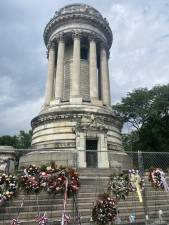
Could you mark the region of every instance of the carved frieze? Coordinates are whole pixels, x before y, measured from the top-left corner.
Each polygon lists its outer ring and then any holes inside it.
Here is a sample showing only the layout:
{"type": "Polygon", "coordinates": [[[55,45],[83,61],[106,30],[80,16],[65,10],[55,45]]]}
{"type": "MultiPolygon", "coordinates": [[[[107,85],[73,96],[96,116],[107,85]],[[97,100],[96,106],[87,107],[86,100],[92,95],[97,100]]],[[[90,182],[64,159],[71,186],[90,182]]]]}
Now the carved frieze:
{"type": "MultiPolygon", "coordinates": [[[[103,126],[108,125],[110,126],[112,125],[118,128],[121,128],[121,122],[118,121],[116,117],[110,114],[105,114],[90,112],[73,112],[69,111],[71,112],[61,112],[59,113],[55,112],[43,114],[36,117],[31,121],[31,124],[33,129],[37,127],[46,123],[54,122],[55,121],[62,120],[77,121],[80,125],[82,122],[82,120],[86,119],[86,121],[89,120],[86,125],[86,129],[89,122],[91,125],[89,126],[97,127],[91,124],[98,123],[99,123],[103,125],[103,126]],[[94,122],[90,122],[92,121],[92,117],[94,118],[94,122]]],[[[103,127],[102,126],[98,126],[101,127],[103,127]]],[[[106,126],[105,129],[107,129],[106,126]]],[[[83,123],[85,126],[84,122],[83,123]]]]}

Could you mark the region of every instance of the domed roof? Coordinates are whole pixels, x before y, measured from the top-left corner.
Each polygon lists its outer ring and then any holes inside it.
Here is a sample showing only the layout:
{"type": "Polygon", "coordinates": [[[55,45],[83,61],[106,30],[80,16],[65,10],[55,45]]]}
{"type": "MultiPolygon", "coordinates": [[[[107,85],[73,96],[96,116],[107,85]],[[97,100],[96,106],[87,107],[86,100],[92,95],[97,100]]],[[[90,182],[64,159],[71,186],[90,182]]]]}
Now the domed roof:
{"type": "Polygon", "coordinates": [[[58,11],[56,11],[54,17],[61,16],[59,15],[74,14],[78,13],[91,14],[93,16],[99,17],[103,19],[103,18],[100,12],[99,12],[94,8],[88,5],[84,4],[70,4],[72,5],[68,5],[62,8],[58,11]]]}
{"type": "MultiPolygon", "coordinates": [[[[63,25],[63,30],[66,23],[66,25],[73,23],[72,24],[76,22],[78,23],[82,23],[89,24],[93,26],[98,28],[104,35],[107,40],[108,46],[110,49],[112,42],[113,38],[111,29],[108,22],[107,23],[107,19],[102,16],[100,12],[99,12],[94,8],[88,5],[84,4],[72,4],[66,6],[62,8],[58,11],[56,11],[53,17],[48,23],[45,28],[44,33],[44,39],[46,46],[48,46],[48,42],[50,38],[50,37],[54,32],[57,28],[61,33],[61,28],[63,25]]],[[[65,32],[64,30],[62,31],[65,32]]]]}

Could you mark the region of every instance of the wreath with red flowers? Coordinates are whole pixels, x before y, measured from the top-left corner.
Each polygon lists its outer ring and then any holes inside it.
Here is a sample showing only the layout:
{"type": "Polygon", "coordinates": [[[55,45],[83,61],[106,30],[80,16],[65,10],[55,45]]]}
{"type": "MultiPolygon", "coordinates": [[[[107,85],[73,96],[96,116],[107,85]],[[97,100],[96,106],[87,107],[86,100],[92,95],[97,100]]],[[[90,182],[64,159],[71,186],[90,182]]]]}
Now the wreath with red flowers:
{"type": "Polygon", "coordinates": [[[76,193],[78,190],[80,185],[78,173],[76,172],[74,168],[70,167],[67,167],[53,168],[53,171],[51,167],[47,167],[45,171],[41,172],[40,175],[42,178],[42,182],[41,180],[42,186],[44,186],[49,194],[56,194],[60,192],[64,192],[65,191],[65,187],[66,179],[68,179],[68,194],[76,193]]]}
{"type": "Polygon", "coordinates": [[[41,168],[34,165],[29,165],[28,167],[24,169],[24,173],[20,177],[19,181],[21,189],[27,193],[38,193],[42,190],[46,190],[47,192],[51,194],[55,194],[61,192],[63,193],[65,190],[65,184],[67,178],[68,180],[68,194],[76,193],[78,191],[79,187],[80,186],[78,173],[76,172],[74,168],[70,167],[61,167],[57,168],[57,166],[53,165],[49,166],[43,165],[41,168]]]}
{"type": "Polygon", "coordinates": [[[2,205],[6,201],[11,199],[16,196],[17,187],[17,183],[16,178],[15,176],[10,174],[11,175],[8,175],[4,173],[2,174],[0,174],[0,205],[2,205]]]}
{"type": "Polygon", "coordinates": [[[165,188],[165,183],[167,187],[168,185],[166,183],[165,174],[162,169],[158,168],[151,168],[149,172],[148,179],[151,183],[153,187],[162,189],[163,191],[165,188]]]}
{"type": "Polygon", "coordinates": [[[40,192],[42,190],[41,181],[39,174],[40,172],[40,168],[35,166],[36,165],[30,165],[24,169],[23,173],[19,178],[19,185],[21,189],[22,190],[28,194],[32,193],[36,193],[36,194],[40,192]]]}
{"type": "Polygon", "coordinates": [[[116,201],[112,198],[111,198],[107,195],[103,195],[96,203],[93,209],[92,213],[92,217],[93,221],[100,225],[109,223],[114,221],[117,215],[116,201]]]}

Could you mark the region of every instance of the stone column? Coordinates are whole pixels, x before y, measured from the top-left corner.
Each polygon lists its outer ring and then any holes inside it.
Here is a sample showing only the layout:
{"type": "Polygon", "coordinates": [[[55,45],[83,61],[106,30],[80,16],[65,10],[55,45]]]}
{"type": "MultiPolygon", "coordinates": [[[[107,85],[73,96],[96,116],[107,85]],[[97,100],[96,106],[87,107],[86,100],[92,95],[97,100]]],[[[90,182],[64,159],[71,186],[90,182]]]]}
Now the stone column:
{"type": "Polygon", "coordinates": [[[82,168],[86,168],[86,155],[85,142],[86,138],[85,137],[85,133],[79,132],[76,135],[76,148],[78,156],[78,162],[77,162],[79,167],[82,168]]]}
{"type": "Polygon", "coordinates": [[[72,71],[71,82],[70,97],[70,101],[73,103],[81,103],[82,99],[80,96],[80,33],[73,33],[73,43],[74,41],[73,48],[73,58],[72,71]]]}
{"type": "Polygon", "coordinates": [[[45,100],[44,104],[45,106],[49,105],[51,100],[52,100],[53,94],[54,82],[54,78],[55,62],[55,44],[53,41],[50,45],[49,49],[48,66],[48,72],[46,85],[45,94],[45,100]]]}
{"type": "Polygon", "coordinates": [[[98,100],[98,93],[97,76],[97,60],[96,47],[96,43],[94,37],[95,36],[90,36],[89,39],[89,72],[90,88],[90,95],[91,101],[94,100],[98,100]]]}
{"type": "Polygon", "coordinates": [[[98,168],[109,168],[108,152],[107,147],[107,137],[106,137],[107,135],[103,133],[102,134],[98,134],[99,139],[98,140],[98,168]]]}
{"type": "Polygon", "coordinates": [[[59,103],[62,97],[63,93],[63,89],[64,75],[64,58],[65,44],[63,39],[63,35],[60,35],[58,41],[58,46],[57,63],[56,70],[55,87],[55,98],[58,102],[59,103]]]}
{"type": "Polygon", "coordinates": [[[107,53],[106,49],[104,45],[101,45],[100,56],[100,71],[101,87],[101,98],[103,102],[103,104],[109,106],[111,105],[110,94],[110,86],[109,77],[108,60],[107,53]]]}

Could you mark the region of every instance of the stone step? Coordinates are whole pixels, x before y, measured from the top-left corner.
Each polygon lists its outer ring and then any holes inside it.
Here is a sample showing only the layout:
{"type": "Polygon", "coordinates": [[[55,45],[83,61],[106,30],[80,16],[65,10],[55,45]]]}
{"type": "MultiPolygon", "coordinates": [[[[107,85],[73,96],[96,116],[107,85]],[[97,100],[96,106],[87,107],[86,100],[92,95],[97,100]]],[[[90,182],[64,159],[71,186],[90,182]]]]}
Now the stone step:
{"type": "MultiPolygon", "coordinates": [[[[59,219],[61,217],[62,213],[63,210],[58,210],[48,211],[46,210],[48,217],[48,218],[52,219],[53,218],[59,219]]],[[[21,212],[19,216],[20,219],[30,219],[34,218],[37,214],[37,211],[33,211],[35,212],[21,212]]],[[[0,214],[0,220],[8,220],[15,217],[16,215],[16,213],[12,213],[8,212],[7,214],[0,214]]],[[[83,209],[78,211],[80,212],[80,213],[82,217],[85,216],[91,215],[91,210],[89,209],[83,209]]],[[[67,215],[68,213],[72,218],[73,213],[72,210],[66,210],[67,215]]]]}
{"type": "MultiPolygon", "coordinates": [[[[88,216],[82,216],[81,219],[81,224],[84,225],[94,225],[93,221],[92,223],[91,221],[91,217],[90,215],[88,216]]],[[[59,224],[60,225],[61,215],[57,220],[55,216],[50,218],[48,216],[49,220],[48,225],[54,225],[59,224]]],[[[32,219],[20,219],[21,224],[24,225],[36,225],[38,224],[34,222],[34,219],[30,218],[32,219]]],[[[144,221],[145,217],[145,216],[142,212],[138,212],[136,216],[136,220],[137,224],[144,221]]],[[[126,222],[127,217],[128,219],[129,213],[124,213],[123,215],[119,215],[122,220],[125,223],[123,224],[129,225],[127,221],[126,222]]],[[[14,217],[12,217],[9,219],[0,220],[0,225],[9,225],[12,218],[14,217]]],[[[153,222],[156,219],[154,218],[158,218],[158,215],[155,215],[154,212],[150,212],[149,215],[149,220],[153,222]]],[[[169,215],[167,215],[165,214],[163,218],[167,221],[169,221],[169,215]]],[[[73,225],[73,223],[71,222],[68,224],[73,225]]]]}
{"type": "MultiPolygon", "coordinates": [[[[118,202],[118,204],[117,205],[119,210],[122,210],[122,212],[126,211],[123,209],[125,203],[125,207],[128,211],[128,209],[131,209],[131,207],[139,208],[143,207],[142,203],[136,202],[132,203],[131,201],[127,201],[123,202],[118,202]]],[[[41,205],[39,205],[39,210],[42,211],[47,211],[62,210],[63,208],[63,202],[61,203],[62,202],[58,203],[57,201],[57,204],[41,205]]],[[[19,209],[15,206],[8,206],[10,207],[1,208],[0,210],[0,214],[9,213],[16,213],[18,210],[19,209]]],[[[159,203],[158,204],[153,201],[147,203],[148,207],[149,206],[148,208],[151,208],[156,206],[158,208],[162,206],[168,207],[169,209],[168,202],[166,201],[162,201],[159,203]]],[[[78,202],[78,208],[81,209],[91,209],[92,211],[93,206],[93,202],[90,202],[90,204],[88,200],[88,202],[78,202]]],[[[27,206],[23,206],[21,211],[24,212],[32,212],[37,211],[37,205],[35,204],[36,205],[27,206]]],[[[71,210],[72,208],[73,210],[73,204],[72,202],[70,203],[71,202],[67,203],[67,209],[71,210]]]]}
{"type": "MultiPolygon", "coordinates": [[[[42,196],[44,195],[40,196],[39,197],[39,205],[51,205],[62,204],[63,202],[63,196],[58,195],[54,196],[48,195],[42,196]]],[[[154,201],[154,205],[158,205],[160,202],[161,201],[163,203],[168,204],[169,200],[169,196],[165,194],[166,195],[162,194],[165,192],[161,192],[161,194],[157,196],[156,194],[147,196],[147,199],[148,205],[150,201],[152,206],[154,201]]],[[[88,202],[91,203],[95,202],[98,198],[96,193],[82,193],[79,195],[78,202],[80,203],[84,203],[88,202]]],[[[134,204],[139,205],[138,197],[136,193],[132,194],[125,198],[127,199],[125,201],[121,201],[122,203],[129,204],[134,204]]],[[[24,206],[34,206],[36,203],[36,196],[34,195],[30,195],[32,196],[26,196],[24,202],[24,206]]],[[[6,206],[14,206],[18,207],[21,204],[23,196],[21,197],[20,195],[20,197],[6,203],[6,206]]],[[[68,198],[68,203],[71,204],[73,200],[71,199],[73,198],[68,198]]]]}
{"type": "MultiPolygon", "coordinates": [[[[156,192],[152,191],[146,194],[146,199],[149,200],[155,199],[157,200],[164,199],[168,199],[169,201],[169,196],[166,192],[162,191],[156,192]]],[[[77,195],[78,199],[83,198],[92,198],[96,199],[98,198],[99,194],[103,194],[103,192],[89,191],[88,193],[87,190],[84,192],[79,192],[77,195]]],[[[42,195],[38,195],[38,199],[40,200],[44,199],[42,200],[48,199],[46,200],[55,199],[63,199],[63,195],[59,194],[55,195],[43,194],[42,195]]],[[[17,198],[13,198],[13,201],[18,200],[22,200],[24,197],[25,201],[27,200],[32,200],[36,201],[36,195],[18,195],[17,198]]],[[[133,200],[137,200],[138,198],[137,193],[128,193],[130,194],[126,197],[127,201],[128,199],[133,200]]],[[[72,199],[72,197],[68,197],[68,201],[70,199],[72,199]]]]}
{"type": "MultiPolygon", "coordinates": [[[[125,207],[124,206],[118,207],[118,211],[119,210],[121,216],[123,216],[128,213],[128,215],[131,211],[136,213],[137,214],[141,213],[144,214],[144,210],[143,206],[138,206],[132,205],[125,207]]],[[[160,207],[158,206],[148,206],[148,212],[152,214],[153,213],[158,213],[159,208],[160,209],[163,210],[164,214],[167,214],[165,215],[169,216],[169,205],[161,205],[160,207]]],[[[34,208],[30,208],[29,207],[30,211],[23,212],[21,211],[20,215],[20,219],[30,219],[35,217],[37,213],[37,209],[33,211],[31,210],[34,208]]],[[[53,216],[54,214],[57,219],[62,214],[63,206],[59,205],[61,206],[54,210],[51,210],[53,211],[47,209],[45,210],[47,213],[49,218],[53,218],[53,216]]],[[[91,215],[92,207],[92,205],[84,204],[86,205],[82,207],[84,208],[79,208],[79,211],[82,216],[87,216],[91,215]]],[[[0,214],[0,220],[5,220],[10,219],[16,216],[16,213],[7,210],[5,214],[0,214]]],[[[67,213],[71,215],[73,214],[71,206],[70,208],[66,210],[67,213]]]]}

